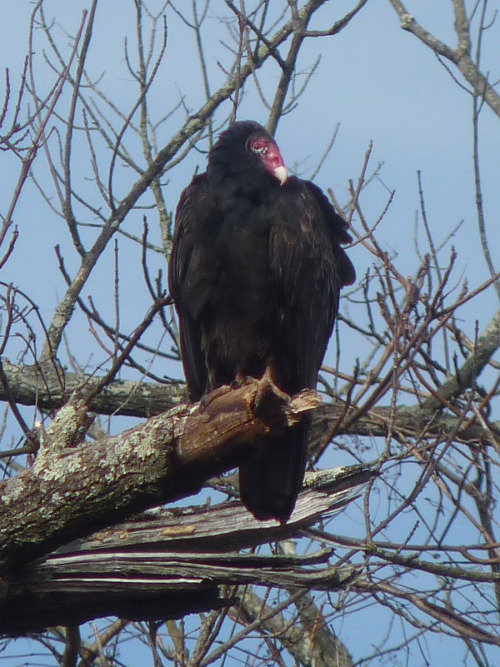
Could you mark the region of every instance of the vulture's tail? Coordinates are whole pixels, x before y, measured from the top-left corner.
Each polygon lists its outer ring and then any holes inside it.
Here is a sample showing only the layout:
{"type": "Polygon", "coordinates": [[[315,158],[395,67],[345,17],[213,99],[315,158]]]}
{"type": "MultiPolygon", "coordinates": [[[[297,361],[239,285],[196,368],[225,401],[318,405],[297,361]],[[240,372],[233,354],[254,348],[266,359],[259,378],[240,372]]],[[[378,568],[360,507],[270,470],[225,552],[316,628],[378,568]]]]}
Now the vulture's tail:
{"type": "Polygon", "coordinates": [[[240,493],[242,501],[249,510],[257,518],[262,520],[274,518],[284,523],[288,520],[295,506],[297,497],[302,485],[306,464],[308,435],[310,420],[306,417],[296,425],[288,429],[281,435],[267,442],[263,453],[257,459],[249,460],[239,466],[240,493]]]}

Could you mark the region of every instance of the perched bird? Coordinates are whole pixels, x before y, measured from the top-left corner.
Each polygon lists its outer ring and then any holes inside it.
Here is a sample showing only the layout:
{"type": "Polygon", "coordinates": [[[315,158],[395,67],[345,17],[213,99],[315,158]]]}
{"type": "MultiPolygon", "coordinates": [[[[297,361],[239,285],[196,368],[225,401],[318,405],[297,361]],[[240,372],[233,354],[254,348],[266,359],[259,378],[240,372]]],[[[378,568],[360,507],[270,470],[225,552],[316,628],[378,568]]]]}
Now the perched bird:
{"type": "MultiPolygon", "coordinates": [[[[169,267],[169,285],[179,318],[181,352],[190,397],[194,402],[212,390],[248,376],[266,379],[291,396],[304,388],[315,388],[319,371],[338,310],[340,288],[355,281],[355,269],[340,245],[351,241],[346,222],[337,214],[321,190],[313,183],[288,174],[279,149],[271,135],[255,121],[235,122],[222,133],[209,154],[207,172],[196,176],[182,194],[176,211],[176,223],[169,267]]],[[[262,448],[260,456],[241,463],[239,471],[241,499],[246,506],[258,519],[275,518],[283,522],[289,518],[302,484],[306,464],[309,421],[305,419],[262,448]]]]}

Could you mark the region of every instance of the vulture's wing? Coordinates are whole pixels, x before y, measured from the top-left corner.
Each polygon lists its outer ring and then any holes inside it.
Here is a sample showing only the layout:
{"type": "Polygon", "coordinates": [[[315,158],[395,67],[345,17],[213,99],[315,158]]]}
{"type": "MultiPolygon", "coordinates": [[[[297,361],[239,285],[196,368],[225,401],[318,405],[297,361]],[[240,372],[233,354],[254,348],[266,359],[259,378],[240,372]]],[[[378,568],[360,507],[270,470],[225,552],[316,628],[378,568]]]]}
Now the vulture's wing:
{"type": "Polygon", "coordinates": [[[215,205],[210,196],[210,191],[205,174],[195,177],[189,186],[183,191],[177,208],[175,228],[171,254],[169,262],[169,288],[179,314],[180,344],[183,364],[190,397],[194,401],[199,400],[206,391],[208,372],[202,346],[201,329],[196,321],[210,297],[199,271],[201,259],[200,250],[200,235],[202,235],[206,220],[211,216],[215,205]]]}
{"type": "Polygon", "coordinates": [[[280,337],[283,342],[281,369],[286,375],[284,389],[289,392],[315,387],[317,376],[334,324],[338,309],[340,288],[353,282],[355,278],[354,268],[341,245],[350,241],[346,223],[335,211],[321,190],[311,182],[292,177],[280,191],[270,241],[270,262],[272,279],[282,304],[280,337]]]}

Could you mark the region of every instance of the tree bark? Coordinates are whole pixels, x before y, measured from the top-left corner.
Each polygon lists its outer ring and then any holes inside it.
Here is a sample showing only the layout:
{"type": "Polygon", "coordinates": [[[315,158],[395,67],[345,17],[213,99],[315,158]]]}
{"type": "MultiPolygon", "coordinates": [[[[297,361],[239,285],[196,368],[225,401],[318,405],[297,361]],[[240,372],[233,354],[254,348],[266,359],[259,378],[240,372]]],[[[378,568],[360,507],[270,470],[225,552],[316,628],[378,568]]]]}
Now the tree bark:
{"type": "MultiPolygon", "coordinates": [[[[85,391],[91,392],[101,381],[101,377],[91,374],[78,374],[67,371],[52,362],[46,362],[33,366],[11,363],[3,357],[1,363],[4,382],[0,382],[0,401],[13,401],[22,405],[37,406],[40,410],[53,411],[62,407],[74,392],[85,391]]],[[[150,382],[136,382],[129,380],[114,380],[91,399],[89,408],[96,413],[106,415],[120,415],[140,417],[148,417],[159,414],[187,401],[187,394],[184,384],[162,384],[150,382]]]]}
{"type": "Polygon", "coordinates": [[[74,444],[90,423],[84,399],[75,397],[61,409],[47,431],[40,435],[41,447],[33,466],[17,477],[0,484],[0,572],[10,570],[47,553],[59,545],[125,518],[136,512],[198,492],[204,481],[233,467],[268,443],[271,433],[278,433],[301,418],[302,414],[315,408],[320,398],[314,391],[301,392],[288,404],[270,391],[263,397],[269,408],[265,413],[272,415],[273,424],[265,423],[254,414],[253,405],[259,383],[254,381],[239,389],[231,390],[227,387],[215,391],[201,404],[181,406],[120,434],[92,443],[74,444]]]}

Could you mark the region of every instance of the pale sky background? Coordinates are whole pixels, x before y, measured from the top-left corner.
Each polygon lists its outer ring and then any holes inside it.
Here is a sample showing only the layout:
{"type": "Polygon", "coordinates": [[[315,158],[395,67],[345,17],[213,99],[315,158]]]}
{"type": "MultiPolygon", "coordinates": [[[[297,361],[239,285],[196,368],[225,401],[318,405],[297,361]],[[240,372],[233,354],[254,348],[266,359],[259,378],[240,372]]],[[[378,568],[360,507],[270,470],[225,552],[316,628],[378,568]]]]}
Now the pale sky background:
{"type": "MultiPolygon", "coordinates": [[[[366,202],[368,216],[378,217],[389,190],[396,190],[394,202],[378,231],[379,242],[403,255],[409,273],[416,268],[413,245],[415,212],[419,207],[416,172],[421,169],[428,217],[438,245],[462,218],[466,221],[454,240],[459,256],[458,263],[474,280],[486,277],[484,262],[478,258],[479,240],[476,228],[472,168],[471,96],[457,86],[432,53],[413,37],[400,29],[396,15],[386,0],[372,0],[346,30],[333,39],[311,40],[300,58],[300,66],[306,69],[320,52],[323,59],[296,111],[281,121],[276,135],[287,164],[296,165],[304,178],[314,167],[337,123],[341,124],[335,145],[315,181],[324,188],[333,187],[340,202],[347,202],[347,179],[357,178],[369,142],[373,140],[372,167],[383,161],[380,185],[373,184],[366,202]]],[[[128,109],[135,99],[135,90],[130,84],[131,77],[123,68],[123,38],[127,35],[131,44],[134,36],[132,3],[108,0],[99,7],[90,68],[95,76],[104,71],[106,90],[115,103],[128,109]]],[[[158,84],[153,93],[156,116],[178,99],[178,90],[182,88],[188,107],[194,111],[200,102],[200,77],[194,54],[194,37],[186,37],[175,14],[170,16],[167,55],[158,80],[165,81],[164,91],[158,84]]],[[[499,235],[495,217],[499,197],[497,164],[500,141],[500,123],[486,107],[481,116],[481,162],[489,238],[493,248],[498,245],[499,235]]],[[[30,3],[0,0],[2,8],[0,67],[10,66],[13,82],[24,58],[30,3]]],[[[454,46],[451,12],[445,1],[438,4],[429,0],[407,4],[423,24],[454,46]]],[[[23,247],[30,264],[52,249],[55,240],[47,236],[46,227],[31,220],[28,233],[23,231],[22,219],[33,215],[25,196],[17,213],[23,247]]],[[[174,210],[180,192],[196,169],[195,154],[167,176],[171,179],[165,191],[168,207],[174,210]]],[[[47,4],[47,15],[57,15],[58,32],[75,30],[84,2],[67,3],[54,1],[47,4]]],[[[255,93],[244,100],[239,118],[250,117],[265,122],[266,117],[255,93]]],[[[207,55],[214,89],[224,77],[213,64],[216,59],[228,58],[224,48],[214,40],[216,53],[207,55]]],[[[484,61],[492,60],[499,41],[499,25],[495,25],[485,36],[484,61]]],[[[350,3],[329,3],[318,15],[328,23],[341,15],[336,6],[347,7],[350,3]]],[[[178,120],[162,126],[159,143],[180,126],[178,120]]],[[[17,169],[8,169],[2,187],[8,192],[17,175],[17,169]]],[[[217,39],[218,21],[208,18],[205,33],[210,41],[212,28],[217,39]]],[[[50,281],[63,287],[55,263],[51,262],[50,281]]],[[[368,259],[354,251],[359,276],[368,259]]],[[[42,280],[38,286],[41,300],[48,286],[42,280]]],[[[482,325],[486,324],[487,313],[478,313],[482,325]]],[[[203,170],[206,157],[199,155],[198,164],[203,170]]]]}
{"type": "MultiPolygon", "coordinates": [[[[472,290],[489,276],[481,253],[477,229],[472,172],[472,97],[459,87],[426,47],[399,28],[398,18],[387,0],[372,0],[338,37],[311,41],[301,55],[299,67],[307,68],[321,52],[321,63],[297,109],[280,122],[276,138],[288,166],[298,165],[301,176],[306,177],[314,168],[337,124],[341,124],[337,139],[315,182],[324,189],[332,186],[340,203],[348,202],[347,186],[349,179],[357,179],[369,141],[373,141],[372,168],[383,162],[379,180],[371,185],[365,200],[365,215],[373,220],[382,212],[389,190],[396,190],[395,199],[376,235],[383,248],[399,254],[398,268],[409,276],[418,266],[414,243],[415,212],[419,207],[416,171],[422,172],[428,218],[437,246],[463,218],[464,222],[452,241],[458,252],[455,286],[466,277],[472,290]]],[[[47,321],[65,287],[54,258],[53,246],[60,242],[70,271],[77,266],[65,225],[36,199],[29,187],[22,197],[15,218],[20,234],[14,262],[8,262],[1,279],[14,282],[34,298],[47,321]]],[[[95,77],[103,71],[106,90],[116,104],[128,110],[137,97],[124,66],[123,40],[126,35],[132,45],[135,38],[133,1],[105,0],[100,4],[89,67],[95,77]]],[[[151,112],[157,117],[177,102],[182,89],[187,107],[194,112],[202,99],[198,65],[194,58],[194,37],[186,34],[179,19],[170,11],[167,54],[152,96],[151,112]]],[[[481,171],[487,228],[493,258],[498,264],[500,191],[499,173],[500,121],[486,106],[480,118],[481,171]]],[[[34,4],[26,1],[0,0],[0,74],[9,66],[13,91],[26,51],[28,18],[34,4]]],[[[455,47],[451,2],[431,0],[407,2],[408,9],[428,30],[455,47]]],[[[219,13],[227,13],[223,1],[213,2],[204,30],[213,92],[225,77],[213,63],[230,61],[220,39],[219,13]]],[[[123,247],[121,282],[124,321],[137,324],[148,305],[138,312],[134,272],[126,270],[141,255],[123,247]]],[[[46,16],[57,16],[55,32],[63,45],[63,29],[73,34],[87,2],[54,0],[46,3],[46,16]]],[[[181,190],[189,181],[197,164],[204,170],[206,157],[193,154],[169,175],[164,191],[169,210],[174,210],[181,190]]],[[[369,653],[370,645],[379,642],[376,624],[364,626],[361,637],[355,616],[347,618],[341,637],[356,657],[369,653]]],[[[479,308],[473,305],[460,311],[470,338],[474,338],[475,318],[482,330],[499,306],[492,290],[479,308]]],[[[499,79],[500,19],[484,36],[484,71],[491,71],[491,80],[499,79]]],[[[103,308],[112,301],[112,248],[90,283],[103,308]]],[[[0,211],[16,180],[19,166],[3,157],[2,178],[0,184],[0,211]]],[[[319,18],[328,26],[355,2],[328,2],[311,27],[318,27],[319,18]]],[[[239,117],[267,121],[255,92],[244,99],[239,117]]],[[[351,252],[361,279],[371,259],[359,246],[351,252]]],[[[180,125],[178,116],[163,125],[158,140],[162,146],[180,125]]],[[[360,351],[351,348],[346,335],[342,359],[348,369],[360,351]]],[[[45,71],[41,39],[34,45],[42,83],[45,71]]],[[[0,666],[31,665],[30,659],[10,660],[0,654],[0,666]]],[[[142,213],[127,221],[128,229],[135,223],[138,236],[142,231],[142,213]]],[[[457,646],[459,653],[440,665],[461,664],[462,648],[457,646]]],[[[425,664],[421,656],[411,655],[406,664],[412,667],[425,664]]],[[[148,212],[152,236],[158,238],[153,210],[148,212]]],[[[431,636],[433,655],[439,655],[439,637],[431,636]]],[[[449,247],[441,256],[443,266],[448,263],[449,247]]],[[[180,374],[179,369],[164,368],[164,374],[180,374]]],[[[39,658],[37,664],[51,665],[50,659],[39,658]]],[[[261,81],[264,87],[274,85],[272,78],[261,81]]],[[[123,174],[125,192],[131,175],[123,174]]],[[[75,173],[79,174],[78,156],[74,156],[75,173]]],[[[421,232],[421,251],[428,252],[421,232]]],[[[491,2],[491,15],[500,4],[491,2]]],[[[161,267],[162,258],[152,260],[161,267]]],[[[74,327],[83,325],[76,317],[74,327]]]]}

